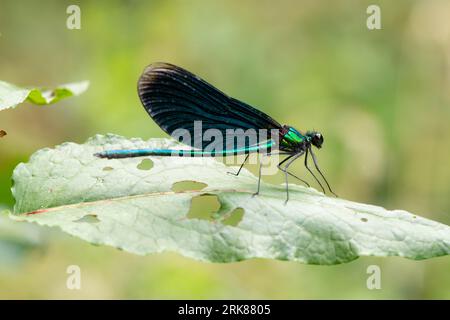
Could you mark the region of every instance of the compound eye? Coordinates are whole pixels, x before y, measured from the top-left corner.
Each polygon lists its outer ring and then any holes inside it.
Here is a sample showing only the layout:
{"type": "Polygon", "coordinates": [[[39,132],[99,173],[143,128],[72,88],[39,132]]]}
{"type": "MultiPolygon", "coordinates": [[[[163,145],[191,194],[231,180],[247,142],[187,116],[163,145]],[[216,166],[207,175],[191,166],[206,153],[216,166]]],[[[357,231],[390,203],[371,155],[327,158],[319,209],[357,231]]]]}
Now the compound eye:
{"type": "Polygon", "coordinates": [[[317,133],[314,135],[314,139],[316,143],[314,144],[318,147],[320,147],[323,143],[324,140],[322,135],[321,133],[317,133]]]}

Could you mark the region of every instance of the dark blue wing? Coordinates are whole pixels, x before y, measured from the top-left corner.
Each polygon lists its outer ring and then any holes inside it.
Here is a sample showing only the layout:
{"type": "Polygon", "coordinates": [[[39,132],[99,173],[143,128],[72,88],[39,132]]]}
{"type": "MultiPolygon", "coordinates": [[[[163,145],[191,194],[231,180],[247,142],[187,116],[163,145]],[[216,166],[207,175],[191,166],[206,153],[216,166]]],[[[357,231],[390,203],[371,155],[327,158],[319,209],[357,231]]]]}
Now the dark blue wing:
{"type": "MultiPolygon", "coordinates": [[[[257,134],[259,129],[281,129],[281,125],[269,116],[245,103],[228,96],[197,76],[179,67],[166,63],[153,63],[145,69],[138,82],[138,92],[142,103],[148,113],[161,128],[170,135],[177,129],[187,129],[192,137],[192,147],[195,136],[199,139],[198,135],[203,133],[208,129],[218,129],[222,134],[225,140],[227,129],[254,129],[257,134]],[[194,132],[194,121],[202,120],[202,133],[194,132]]],[[[210,142],[206,141],[202,143],[202,148],[206,147],[210,142]]],[[[224,145],[223,149],[229,149],[230,145],[224,145]]]]}

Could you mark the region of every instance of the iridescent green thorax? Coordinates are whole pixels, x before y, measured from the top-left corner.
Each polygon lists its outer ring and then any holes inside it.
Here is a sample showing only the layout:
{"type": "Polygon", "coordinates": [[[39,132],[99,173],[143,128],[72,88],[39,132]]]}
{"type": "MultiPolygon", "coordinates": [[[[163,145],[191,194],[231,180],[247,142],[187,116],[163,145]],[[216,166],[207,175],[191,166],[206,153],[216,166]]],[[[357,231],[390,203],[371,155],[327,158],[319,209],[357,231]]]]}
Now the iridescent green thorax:
{"type": "Polygon", "coordinates": [[[296,149],[300,146],[303,145],[304,141],[308,141],[308,137],[305,136],[297,130],[295,128],[287,126],[284,126],[280,133],[280,147],[283,149],[296,149]]]}

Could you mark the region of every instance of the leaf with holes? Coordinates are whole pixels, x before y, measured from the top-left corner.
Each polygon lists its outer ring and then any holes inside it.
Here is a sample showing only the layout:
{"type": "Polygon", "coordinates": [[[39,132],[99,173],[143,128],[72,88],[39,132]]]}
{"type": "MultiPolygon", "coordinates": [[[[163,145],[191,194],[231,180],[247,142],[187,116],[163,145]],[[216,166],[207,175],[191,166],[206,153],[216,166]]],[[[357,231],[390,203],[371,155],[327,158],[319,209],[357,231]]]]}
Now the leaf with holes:
{"type": "Polygon", "coordinates": [[[23,88],[0,80],[0,110],[17,107],[15,106],[26,101],[40,105],[44,105],[54,103],[62,99],[80,94],[87,90],[89,83],[88,81],[84,81],[80,82],[61,85],[52,90],[33,88],[23,88]]]}
{"type": "Polygon", "coordinates": [[[149,148],[173,148],[182,146],[175,141],[155,139],[146,142],[139,139],[127,139],[113,135],[103,136],[99,135],[82,144],[66,143],[53,149],[44,149],[35,153],[27,164],[21,164],[15,169],[13,193],[16,200],[14,219],[49,226],[58,226],[64,231],[92,243],[108,245],[138,254],[145,254],[166,251],[174,251],[199,260],[217,262],[232,262],[256,257],[298,261],[313,264],[336,264],[350,261],[360,256],[401,256],[413,259],[423,259],[450,254],[450,227],[400,210],[389,211],[379,207],[327,197],[313,189],[290,185],[291,199],[286,206],[284,186],[262,183],[260,196],[252,197],[258,179],[244,168],[238,177],[226,174],[231,169],[215,159],[155,157],[107,160],[94,157],[94,153],[108,149],[149,148]]]}

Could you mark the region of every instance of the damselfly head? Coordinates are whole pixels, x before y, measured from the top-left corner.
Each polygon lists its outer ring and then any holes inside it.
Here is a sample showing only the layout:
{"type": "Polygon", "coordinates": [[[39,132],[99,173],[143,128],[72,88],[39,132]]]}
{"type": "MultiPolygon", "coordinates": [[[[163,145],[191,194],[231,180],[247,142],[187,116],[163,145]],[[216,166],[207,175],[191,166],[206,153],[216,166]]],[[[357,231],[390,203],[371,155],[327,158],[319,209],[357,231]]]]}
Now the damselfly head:
{"type": "Polygon", "coordinates": [[[306,135],[309,139],[312,145],[313,145],[318,148],[321,148],[324,141],[323,135],[319,132],[315,131],[308,131],[306,135]]]}

